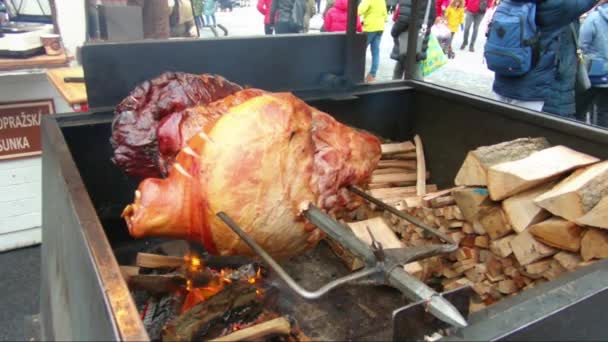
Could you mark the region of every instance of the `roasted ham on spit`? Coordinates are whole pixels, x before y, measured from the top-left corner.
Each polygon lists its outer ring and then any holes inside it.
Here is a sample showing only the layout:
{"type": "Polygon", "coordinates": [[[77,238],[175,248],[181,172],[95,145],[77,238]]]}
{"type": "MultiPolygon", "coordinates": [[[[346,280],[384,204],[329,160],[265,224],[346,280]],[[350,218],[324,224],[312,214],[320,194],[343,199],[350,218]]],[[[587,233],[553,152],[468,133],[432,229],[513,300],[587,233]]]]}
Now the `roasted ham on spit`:
{"type": "MultiPolygon", "coordinates": [[[[148,178],[141,182],[135,193],[135,201],[126,207],[123,214],[132,237],[161,236],[191,240],[202,244],[208,252],[221,255],[236,254],[252,254],[249,249],[215,214],[221,211],[227,213],[257,242],[275,257],[288,257],[299,253],[316,244],[321,237],[321,233],[301,216],[301,211],[310,202],[330,213],[353,208],[359,203],[345,188],[350,185],[365,185],[381,156],[380,142],[377,137],[346,126],[288,93],[271,93],[255,89],[244,89],[230,94],[221,100],[206,104],[198,104],[166,114],[156,124],[155,138],[158,154],[154,156],[160,168],[167,170],[167,178],[148,178]]],[[[114,127],[121,121],[119,111],[114,127]]],[[[130,163],[131,171],[137,165],[130,163]]]]}

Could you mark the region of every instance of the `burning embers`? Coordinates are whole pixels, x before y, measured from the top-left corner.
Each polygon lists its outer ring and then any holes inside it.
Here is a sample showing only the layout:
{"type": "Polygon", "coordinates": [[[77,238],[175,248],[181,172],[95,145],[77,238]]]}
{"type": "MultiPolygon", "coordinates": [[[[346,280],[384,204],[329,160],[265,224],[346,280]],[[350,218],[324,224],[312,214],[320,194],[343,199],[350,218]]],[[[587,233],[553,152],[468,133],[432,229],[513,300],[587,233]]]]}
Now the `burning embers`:
{"type": "Polygon", "coordinates": [[[299,340],[303,336],[287,318],[281,316],[269,308],[263,276],[263,270],[257,265],[248,261],[231,263],[224,260],[207,262],[199,256],[190,252],[183,257],[138,253],[136,266],[122,266],[121,268],[137,304],[142,320],[151,340],[173,341],[214,340],[264,339],[268,337],[280,340],[299,340]]]}

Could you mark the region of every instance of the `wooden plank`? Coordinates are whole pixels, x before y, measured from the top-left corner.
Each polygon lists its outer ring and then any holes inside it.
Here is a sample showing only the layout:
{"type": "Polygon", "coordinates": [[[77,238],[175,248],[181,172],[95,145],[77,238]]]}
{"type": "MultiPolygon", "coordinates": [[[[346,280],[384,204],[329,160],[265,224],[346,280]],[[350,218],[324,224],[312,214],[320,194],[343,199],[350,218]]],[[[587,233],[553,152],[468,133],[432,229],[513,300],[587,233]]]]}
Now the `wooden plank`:
{"type": "Polygon", "coordinates": [[[520,265],[525,266],[541,259],[555,254],[557,250],[540,242],[533,237],[528,230],[526,230],[515,237],[510,243],[512,251],[520,265]]]}
{"type": "Polygon", "coordinates": [[[184,258],[179,257],[159,255],[156,254],[142,253],[141,252],[137,254],[136,261],[136,265],[140,267],[147,268],[151,268],[180,267],[185,263],[184,258]]]}
{"type": "Polygon", "coordinates": [[[576,223],[583,225],[601,228],[608,229],[608,196],[603,197],[599,203],[583,216],[575,220],[576,223]]]}
{"type": "Polygon", "coordinates": [[[563,251],[562,251],[553,256],[553,257],[556,261],[560,263],[561,266],[570,271],[571,271],[575,270],[582,261],[580,254],[563,251]]]}
{"type": "Polygon", "coordinates": [[[417,195],[422,196],[426,194],[426,165],[423,145],[420,136],[416,135],[414,138],[417,164],[417,184],[416,182],[417,190],[417,195]]]}
{"type": "Polygon", "coordinates": [[[487,185],[487,169],[492,166],[500,163],[522,159],[537,151],[547,148],[549,144],[545,138],[521,138],[515,140],[501,143],[489,146],[482,146],[468,153],[455,179],[455,185],[479,186],[483,186],[487,185]]]}
{"type": "Polygon", "coordinates": [[[449,196],[440,197],[430,200],[430,206],[433,208],[437,208],[446,207],[456,204],[454,199],[451,195],[447,195],[449,196]]]}
{"type": "Polygon", "coordinates": [[[452,190],[452,195],[463,216],[466,221],[473,223],[477,220],[477,214],[482,208],[491,205],[487,189],[483,188],[460,188],[452,190]]]}
{"type": "Polygon", "coordinates": [[[517,236],[513,234],[491,242],[489,247],[490,251],[496,255],[502,257],[500,258],[505,258],[512,254],[512,250],[510,244],[512,240],[517,236]]]}
{"type": "Polygon", "coordinates": [[[571,175],[557,184],[554,188],[539,196],[535,199],[536,204],[557,216],[573,221],[583,216],[595,206],[600,201],[602,197],[608,195],[608,161],[604,161],[576,171],[571,175]]]}
{"type": "Polygon", "coordinates": [[[26,58],[0,58],[0,70],[12,70],[25,69],[37,67],[44,67],[63,66],[67,64],[69,60],[66,54],[56,56],[42,55],[26,58]]]}
{"type": "Polygon", "coordinates": [[[70,77],[84,77],[83,67],[68,67],[64,68],[58,68],[47,70],[47,76],[50,81],[69,105],[82,104],[87,103],[87,99],[86,86],[84,82],[65,82],[63,78],[70,77]]]}
{"type": "Polygon", "coordinates": [[[381,144],[381,148],[382,154],[395,154],[402,153],[411,152],[416,150],[416,146],[410,141],[405,141],[405,142],[381,144]]]}
{"type": "Polygon", "coordinates": [[[530,226],[536,223],[543,221],[551,216],[549,212],[537,205],[534,201],[538,196],[550,190],[554,185],[554,183],[548,183],[548,184],[537,187],[505,199],[502,203],[502,207],[509,222],[515,231],[519,233],[522,232],[530,226]]]}
{"type": "Polygon", "coordinates": [[[581,255],[584,261],[588,261],[595,258],[601,259],[608,258],[608,232],[599,229],[595,229],[591,228],[585,232],[582,238],[581,243],[581,255]]]}
{"type": "Polygon", "coordinates": [[[505,214],[500,205],[494,205],[483,208],[478,214],[479,223],[481,224],[486,232],[492,240],[495,240],[503,237],[507,235],[513,231],[511,225],[507,219],[505,214]]]}
{"type": "Polygon", "coordinates": [[[501,200],[539,185],[553,180],[563,174],[574,169],[596,163],[599,159],[563,146],[556,146],[532,154],[525,158],[510,162],[503,163],[493,166],[488,169],[487,178],[488,188],[491,199],[496,201],[501,200]]]}
{"type": "Polygon", "coordinates": [[[391,174],[395,173],[399,173],[404,171],[404,169],[396,168],[381,168],[374,170],[372,173],[372,175],[391,174]]]}
{"type": "Polygon", "coordinates": [[[574,223],[556,217],[554,217],[534,225],[529,228],[530,233],[538,240],[547,245],[564,250],[574,252],[578,252],[580,249],[582,236],[584,232],[584,229],[574,223]]]}
{"type": "Polygon", "coordinates": [[[396,168],[410,170],[416,170],[417,161],[413,160],[404,160],[388,159],[386,160],[380,160],[378,164],[378,169],[391,168],[396,168]]]}

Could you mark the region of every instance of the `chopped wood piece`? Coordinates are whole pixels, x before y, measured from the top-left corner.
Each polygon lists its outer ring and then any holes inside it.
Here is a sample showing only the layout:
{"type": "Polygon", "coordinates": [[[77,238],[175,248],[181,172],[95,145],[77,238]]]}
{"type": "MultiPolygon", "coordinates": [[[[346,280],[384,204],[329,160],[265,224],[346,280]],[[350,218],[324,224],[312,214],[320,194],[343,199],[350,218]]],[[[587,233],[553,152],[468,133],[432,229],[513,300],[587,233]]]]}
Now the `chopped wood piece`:
{"type": "Polygon", "coordinates": [[[447,267],[442,270],[442,275],[447,278],[450,279],[456,278],[462,275],[462,273],[459,273],[454,270],[451,268],[450,268],[447,267]]]}
{"type": "Polygon", "coordinates": [[[493,254],[488,250],[483,249],[479,250],[479,261],[485,263],[492,257],[493,257],[493,254]]]}
{"type": "Polygon", "coordinates": [[[553,257],[556,261],[560,263],[560,265],[569,271],[571,271],[575,270],[582,261],[581,255],[564,251],[563,251],[558,253],[553,257]]]}
{"type": "Polygon", "coordinates": [[[461,244],[459,243],[465,238],[465,234],[461,232],[455,232],[449,234],[450,238],[457,244],[461,244]]]}
{"type": "Polygon", "coordinates": [[[486,308],[487,307],[485,303],[472,300],[471,299],[469,306],[469,311],[470,313],[474,313],[482,310],[486,308]]]}
{"type": "Polygon", "coordinates": [[[452,267],[455,273],[462,274],[467,271],[475,267],[476,263],[476,260],[470,259],[472,260],[465,260],[454,263],[452,267]]]}
{"type": "Polygon", "coordinates": [[[468,222],[463,222],[462,231],[466,234],[475,234],[475,231],[472,224],[468,222]]]}
{"type": "Polygon", "coordinates": [[[598,229],[592,229],[587,230],[584,234],[581,241],[581,255],[584,261],[588,261],[595,258],[601,259],[608,258],[608,232],[598,229]]]}
{"type": "Polygon", "coordinates": [[[510,294],[514,293],[518,291],[518,288],[513,280],[507,279],[509,280],[504,280],[499,282],[498,285],[498,289],[501,293],[506,294],[510,294]]]}
{"type": "Polygon", "coordinates": [[[476,236],[475,239],[475,243],[474,241],[475,246],[488,249],[490,245],[490,241],[488,236],[484,235],[480,235],[482,236],[476,236]]]}
{"type": "Polygon", "coordinates": [[[480,297],[485,297],[485,296],[490,294],[491,290],[491,285],[484,282],[478,282],[473,285],[472,288],[480,297]]]}
{"type": "Polygon", "coordinates": [[[404,141],[406,142],[395,143],[391,143],[381,144],[381,151],[383,155],[386,154],[393,154],[400,153],[411,152],[416,150],[416,146],[410,141],[404,141]]]}
{"type": "Polygon", "coordinates": [[[383,168],[381,169],[377,169],[372,172],[372,175],[391,174],[397,173],[404,172],[404,169],[396,168],[383,168]]]}
{"type": "Polygon", "coordinates": [[[462,278],[455,280],[451,280],[451,279],[445,284],[444,285],[444,290],[447,291],[466,286],[472,285],[471,281],[466,278],[462,278]]]}
{"type": "Polygon", "coordinates": [[[513,266],[509,266],[504,268],[503,273],[507,276],[511,278],[518,277],[516,276],[520,275],[519,271],[513,266]]]}
{"type": "Polygon", "coordinates": [[[510,244],[510,242],[517,236],[513,234],[514,235],[509,235],[500,239],[492,241],[489,248],[495,255],[505,258],[512,254],[512,250],[510,244]]]}
{"type": "Polygon", "coordinates": [[[378,164],[378,169],[393,168],[403,169],[410,170],[416,170],[416,161],[414,160],[401,160],[389,159],[387,160],[380,160],[378,164]]]}
{"type": "Polygon", "coordinates": [[[495,240],[505,236],[512,232],[512,228],[506,217],[506,216],[500,205],[494,205],[483,208],[478,214],[478,218],[480,223],[491,239],[495,240]]]}
{"type": "Polygon", "coordinates": [[[123,279],[126,281],[133,276],[134,276],[139,274],[140,267],[134,266],[120,266],[120,269],[123,279]]]}
{"type": "Polygon", "coordinates": [[[519,272],[514,276],[513,275],[512,279],[518,289],[522,289],[523,288],[532,282],[532,280],[524,276],[522,276],[519,272]]]}
{"type": "Polygon", "coordinates": [[[144,253],[137,253],[136,261],[136,265],[140,267],[147,268],[173,268],[182,266],[184,263],[184,259],[180,257],[168,256],[154,254],[144,253]]]}
{"type": "Polygon", "coordinates": [[[545,259],[547,260],[543,260],[529,264],[529,265],[525,266],[525,269],[526,273],[533,275],[539,275],[543,273],[548,270],[551,265],[552,260],[550,259],[545,259]]]}
{"type": "Polygon", "coordinates": [[[530,233],[538,240],[550,246],[564,250],[573,252],[577,252],[580,250],[582,234],[585,230],[574,223],[555,217],[534,225],[529,228],[530,233]]]}
{"type": "Polygon", "coordinates": [[[417,195],[422,196],[426,194],[426,164],[425,159],[424,150],[421,138],[417,134],[414,138],[416,156],[417,164],[417,181],[416,185],[417,187],[417,195]]]}
{"type": "Polygon", "coordinates": [[[516,258],[520,265],[524,266],[548,256],[555,254],[557,251],[553,248],[544,244],[537,240],[526,230],[518,235],[510,242],[511,248],[516,258]]]}
{"type": "Polygon", "coordinates": [[[481,235],[485,235],[487,234],[485,230],[479,221],[476,221],[472,223],[475,234],[481,235]]]}
{"type": "Polygon", "coordinates": [[[576,223],[583,225],[601,228],[608,229],[608,196],[603,197],[599,203],[583,216],[575,220],[576,223]]]}
{"type": "Polygon", "coordinates": [[[420,197],[407,197],[409,198],[405,198],[404,200],[406,207],[411,209],[414,208],[418,208],[422,207],[422,198],[420,197]]]}
{"type": "MultiPolygon", "coordinates": [[[[372,175],[370,183],[380,184],[387,183],[389,184],[394,183],[404,183],[416,181],[417,177],[416,173],[400,172],[401,173],[386,174],[376,175],[372,175]]],[[[427,176],[428,179],[428,173],[427,176]]]]}
{"type": "Polygon", "coordinates": [[[597,205],[603,197],[608,195],[608,160],[576,171],[571,175],[557,184],[553,189],[537,197],[535,202],[540,206],[557,216],[573,221],[583,216],[597,205]]]}
{"type": "Polygon", "coordinates": [[[485,278],[486,269],[484,264],[477,264],[472,268],[466,271],[465,274],[466,278],[472,281],[473,283],[477,283],[483,281],[485,278]]]}
{"type": "Polygon", "coordinates": [[[340,258],[348,270],[353,271],[363,268],[366,265],[360,259],[356,257],[342,246],[330,238],[326,237],[325,240],[328,244],[336,256],[340,258]]]}
{"type": "MultiPolygon", "coordinates": [[[[402,199],[406,197],[411,197],[416,196],[416,186],[410,186],[408,187],[393,187],[372,189],[367,192],[372,196],[381,200],[389,198],[400,198],[402,199]]],[[[435,191],[437,187],[434,185],[427,185],[427,191],[435,191]]]]}
{"type": "MultiPolygon", "coordinates": [[[[130,276],[127,281],[129,288],[147,291],[154,295],[161,295],[177,291],[181,287],[185,288],[187,280],[182,274],[164,274],[160,275],[150,274],[139,274],[130,276]]],[[[210,274],[207,274],[206,283],[208,283],[211,278],[210,274]]],[[[206,286],[205,282],[202,283],[206,286]]]]}
{"type": "Polygon", "coordinates": [[[556,146],[532,154],[525,158],[510,162],[503,163],[490,167],[488,171],[488,188],[491,199],[496,201],[504,199],[512,195],[519,193],[543,183],[548,182],[571,170],[598,162],[599,159],[573,150],[564,146],[556,146]]]}
{"type": "Polygon", "coordinates": [[[492,166],[500,163],[512,161],[524,158],[535,152],[549,147],[549,143],[543,138],[522,138],[514,140],[489,146],[482,146],[468,153],[455,179],[455,185],[482,186],[487,185],[487,169],[492,166]]]}
{"type": "Polygon", "coordinates": [[[212,342],[250,341],[264,338],[262,337],[273,335],[288,335],[291,331],[291,324],[285,317],[279,317],[274,319],[261,323],[242,329],[221,337],[210,340],[212,342]]]}
{"type": "Polygon", "coordinates": [[[382,217],[376,217],[363,221],[347,223],[355,235],[362,241],[371,246],[372,241],[367,228],[368,226],[375,239],[382,244],[383,248],[389,249],[390,248],[402,248],[404,247],[403,243],[399,240],[395,234],[390,228],[382,217]]]}
{"type": "Polygon", "coordinates": [[[463,187],[458,187],[454,188],[446,189],[427,194],[423,196],[423,201],[428,204],[427,206],[430,206],[431,201],[438,198],[451,195],[452,191],[464,189],[463,187]]]}
{"type": "Polygon", "coordinates": [[[413,152],[409,152],[392,154],[383,156],[384,159],[388,159],[405,160],[414,160],[414,162],[417,158],[416,152],[415,151],[413,152]]]}
{"type": "Polygon", "coordinates": [[[455,204],[455,199],[451,196],[444,196],[446,197],[441,197],[435,198],[429,201],[431,207],[436,208],[445,207],[450,206],[455,204]]]}
{"type": "Polygon", "coordinates": [[[555,260],[550,260],[550,265],[548,269],[543,273],[543,277],[547,279],[548,280],[553,280],[557,278],[558,276],[567,271],[560,263],[555,260]]]}
{"type": "Polygon", "coordinates": [[[450,228],[462,228],[464,226],[464,222],[462,221],[452,220],[447,222],[447,227],[450,228]]]}
{"type": "Polygon", "coordinates": [[[472,223],[476,221],[477,215],[480,210],[485,207],[491,205],[487,189],[483,188],[461,188],[453,190],[452,195],[465,220],[472,223]]]}
{"type": "Polygon", "coordinates": [[[412,262],[405,265],[403,267],[406,272],[415,277],[422,280],[424,270],[422,265],[420,262],[416,261],[417,262],[412,262]]]}
{"type": "Polygon", "coordinates": [[[506,277],[504,274],[500,274],[495,276],[488,273],[486,273],[486,276],[488,280],[492,283],[496,283],[506,279],[506,277]]]}
{"type": "Polygon", "coordinates": [[[487,271],[487,275],[493,277],[497,277],[503,274],[503,267],[499,260],[495,257],[491,257],[487,259],[485,263],[487,271]]]}
{"type": "Polygon", "coordinates": [[[253,304],[257,302],[261,299],[256,294],[256,287],[239,282],[227,285],[223,290],[208,299],[195,305],[179,316],[168,322],[163,330],[163,341],[191,341],[200,330],[233,309],[253,304]]]}
{"type": "Polygon", "coordinates": [[[549,212],[537,205],[534,201],[538,196],[548,191],[553,187],[554,183],[548,183],[548,184],[537,187],[513,196],[506,199],[502,202],[502,206],[509,222],[515,231],[518,233],[522,232],[531,225],[542,221],[551,216],[549,212]]]}
{"type": "Polygon", "coordinates": [[[468,247],[461,247],[456,253],[456,257],[458,261],[473,260],[477,263],[478,258],[478,254],[477,249],[468,247]]]}

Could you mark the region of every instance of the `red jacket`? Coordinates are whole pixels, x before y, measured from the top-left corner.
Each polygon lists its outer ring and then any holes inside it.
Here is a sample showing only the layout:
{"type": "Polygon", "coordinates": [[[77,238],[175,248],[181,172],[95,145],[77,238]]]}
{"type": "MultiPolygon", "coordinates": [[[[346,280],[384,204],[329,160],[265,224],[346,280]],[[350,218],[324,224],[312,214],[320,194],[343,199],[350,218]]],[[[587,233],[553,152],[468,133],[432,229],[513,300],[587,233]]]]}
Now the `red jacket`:
{"type": "Polygon", "coordinates": [[[263,16],[264,14],[264,24],[269,24],[270,20],[270,12],[271,8],[272,0],[258,0],[257,5],[257,9],[263,16]]]}
{"type": "Polygon", "coordinates": [[[443,15],[443,10],[447,8],[449,5],[451,1],[449,0],[436,0],[436,17],[442,17],[443,15]]]}
{"type": "MultiPolygon", "coordinates": [[[[474,13],[478,13],[480,9],[480,0],[465,0],[465,7],[468,12],[474,13]]],[[[487,8],[491,8],[493,5],[493,0],[487,0],[488,3],[487,8]]]]}
{"type": "MultiPolygon", "coordinates": [[[[324,20],[324,27],[327,32],[345,32],[347,27],[347,16],[348,0],[336,0],[332,8],[329,9],[326,14],[324,20]]],[[[356,28],[357,32],[362,32],[362,28],[360,20],[358,16],[357,17],[356,28]]]]}

